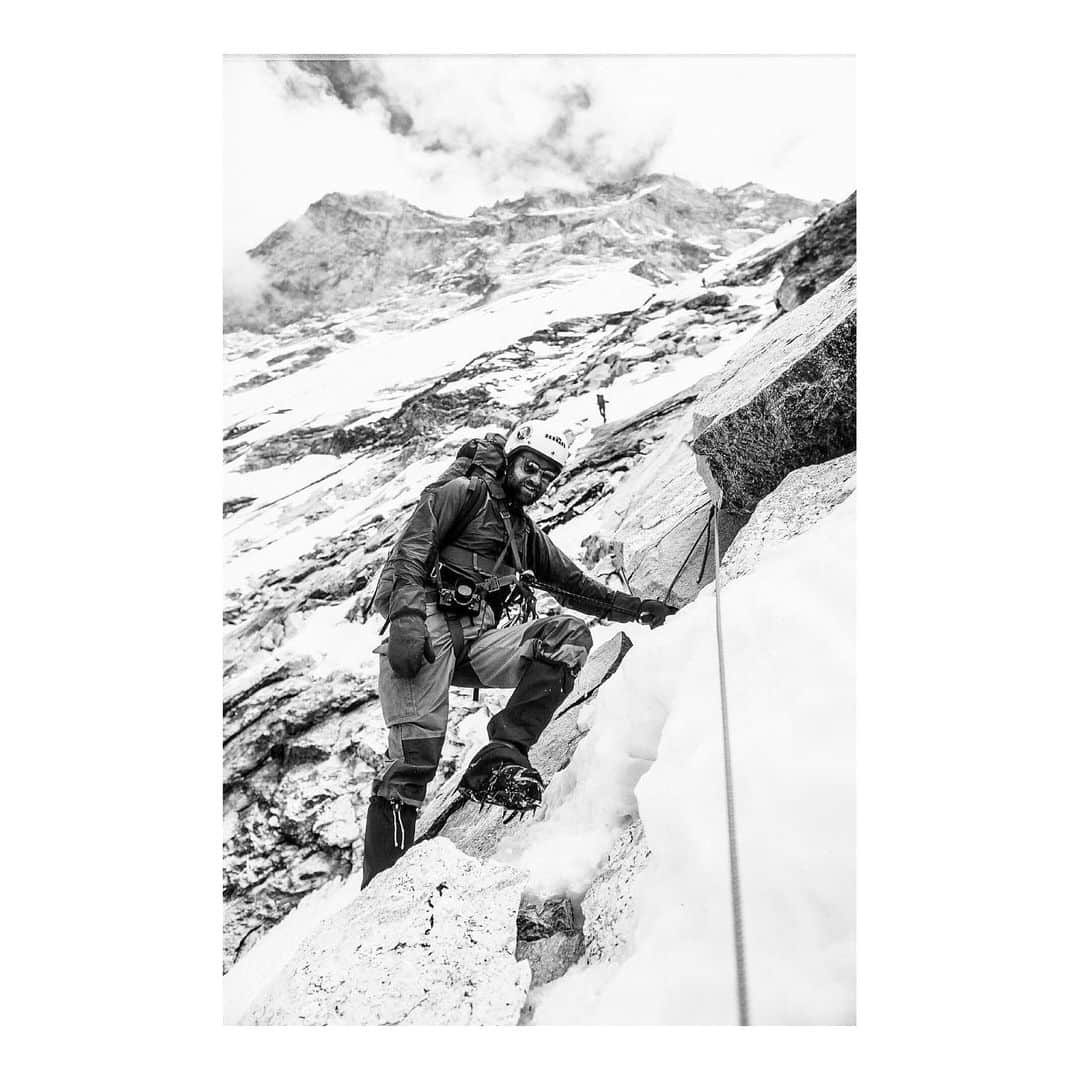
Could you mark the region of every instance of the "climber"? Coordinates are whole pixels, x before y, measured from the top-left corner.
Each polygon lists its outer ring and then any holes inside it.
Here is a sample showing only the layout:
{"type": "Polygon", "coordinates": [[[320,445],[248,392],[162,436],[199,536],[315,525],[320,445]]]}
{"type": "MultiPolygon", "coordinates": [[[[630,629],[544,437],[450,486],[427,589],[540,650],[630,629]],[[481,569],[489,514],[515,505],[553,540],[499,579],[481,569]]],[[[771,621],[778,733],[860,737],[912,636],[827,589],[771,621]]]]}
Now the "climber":
{"type": "Polygon", "coordinates": [[[418,810],[437,771],[447,727],[450,685],[515,689],[508,702],[487,724],[488,743],[474,756],[459,785],[461,794],[483,804],[495,804],[516,812],[537,807],[544,788],[527,755],[570,690],[592,647],[592,638],[583,620],[563,614],[523,621],[535,612],[532,582],[582,613],[622,622],[638,621],[651,628],[662,626],[670,609],[660,600],[647,600],[612,590],[585,575],[529,518],[524,509],[541,497],[565,465],[570,453],[563,436],[549,423],[527,420],[507,437],[501,480],[459,476],[427,492],[401,533],[387,562],[388,576],[376,589],[375,608],[389,620],[389,636],[376,650],[380,655],[379,696],[388,732],[387,764],[375,780],[366,823],[362,886],[395,862],[413,842],[418,810]],[[504,611],[520,606],[523,620],[497,628],[504,611]]]}
{"type": "Polygon", "coordinates": [[[606,408],[607,404],[605,396],[601,393],[597,393],[597,404],[603,422],[606,423],[606,408]]]}

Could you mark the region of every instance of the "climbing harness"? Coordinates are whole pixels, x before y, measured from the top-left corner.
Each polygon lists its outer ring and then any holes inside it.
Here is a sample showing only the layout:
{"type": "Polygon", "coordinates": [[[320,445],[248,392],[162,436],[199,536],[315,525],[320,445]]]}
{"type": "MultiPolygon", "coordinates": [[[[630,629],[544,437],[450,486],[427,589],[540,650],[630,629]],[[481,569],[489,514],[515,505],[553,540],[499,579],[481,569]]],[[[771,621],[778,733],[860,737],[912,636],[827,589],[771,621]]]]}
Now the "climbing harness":
{"type": "Polygon", "coordinates": [[[729,852],[738,1010],[739,1026],[750,1026],[739,869],[736,838],[734,791],[728,702],[723,643],[720,595],[720,556],[719,517],[715,503],[709,517],[713,527],[715,580],[716,628],[719,668],[721,713],[726,793],[729,852]]]}
{"type": "Polygon", "coordinates": [[[521,622],[530,621],[537,616],[535,595],[531,587],[537,581],[532,571],[524,568],[514,537],[509,511],[502,501],[493,499],[494,506],[503,522],[507,535],[509,548],[516,576],[516,587],[507,604],[518,602],[521,606],[521,622]]]}

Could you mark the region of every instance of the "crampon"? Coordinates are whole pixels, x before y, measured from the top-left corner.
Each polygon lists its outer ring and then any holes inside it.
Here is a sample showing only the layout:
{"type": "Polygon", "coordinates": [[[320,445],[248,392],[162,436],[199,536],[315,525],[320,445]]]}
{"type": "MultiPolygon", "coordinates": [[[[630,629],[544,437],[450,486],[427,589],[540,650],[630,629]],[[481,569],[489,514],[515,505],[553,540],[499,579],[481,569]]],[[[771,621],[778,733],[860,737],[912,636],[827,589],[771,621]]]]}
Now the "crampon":
{"type": "Polygon", "coordinates": [[[527,812],[535,813],[542,800],[544,787],[541,777],[534,769],[510,763],[494,766],[480,786],[460,786],[461,794],[484,807],[493,805],[501,807],[508,811],[503,820],[504,825],[527,812]]]}

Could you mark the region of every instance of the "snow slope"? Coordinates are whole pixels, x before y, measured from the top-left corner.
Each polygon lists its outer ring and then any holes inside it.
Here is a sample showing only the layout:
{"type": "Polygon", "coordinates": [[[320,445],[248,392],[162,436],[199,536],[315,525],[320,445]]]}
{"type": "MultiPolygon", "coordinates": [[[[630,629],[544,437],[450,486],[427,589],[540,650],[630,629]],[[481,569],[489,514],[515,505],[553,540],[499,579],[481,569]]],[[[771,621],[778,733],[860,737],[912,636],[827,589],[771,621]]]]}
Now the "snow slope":
{"type": "MultiPolygon", "coordinates": [[[[766,555],[755,571],[721,590],[752,1022],[759,1024],[842,1024],[854,1022],[854,495],[809,531],[766,555]]],[[[517,859],[540,875],[578,886],[589,876],[600,842],[587,851],[580,837],[615,828],[620,816],[636,801],[652,855],[633,887],[634,918],[626,954],[618,965],[580,965],[535,995],[535,1024],[736,1023],[735,983],[713,590],[709,590],[657,633],[641,640],[598,698],[591,735],[567,771],[565,800],[549,813],[544,841],[517,859]]]]}

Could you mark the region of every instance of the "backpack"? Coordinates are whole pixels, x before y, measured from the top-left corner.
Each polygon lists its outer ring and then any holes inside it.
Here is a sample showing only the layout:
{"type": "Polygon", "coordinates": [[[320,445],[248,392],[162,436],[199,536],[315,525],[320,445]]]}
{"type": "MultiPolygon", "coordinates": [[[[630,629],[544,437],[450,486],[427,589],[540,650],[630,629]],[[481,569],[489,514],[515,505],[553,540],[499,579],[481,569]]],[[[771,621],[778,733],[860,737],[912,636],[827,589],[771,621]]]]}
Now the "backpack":
{"type": "MultiPolygon", "coordinates": [[[[469,493],[461,511],[451,525],[443,544],[448,546],[456,541],[487,500],[487,479],[500,480],[505,472],[505,434],[491,431],[481,439],[471,439],[461,447],[454,460],[441,475],[422,489],[419,501],[452,480],[461,477],[470,478],[469,493]]],[[[373,607],[385,616],[394,586],[394,574],[384,565],[371,597],[363,610],[362,618],[365,622],[373,607]]],[[[393,541],[396,545],[403,529],[393,541]]]]}
{"type": "MultiPolygon", "coordinates": [[[[471,439],[461,447],[453,463],[435,480],[424,487],[421,492],[421,500],[430,493],[456,478],[477,476],[497,480],[501,479],[505,472],[505,446],[506,438],[502,433],[492,432],[479,439],[471,439]]],[[[465,506],[472,511],[461,524],[462,529],[478,506],[471,499],[465,506]]],[[[451,531],[461,535],[457,520],[451,531]]]]}

